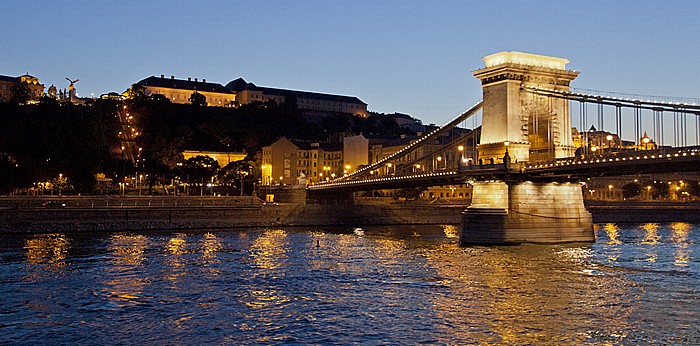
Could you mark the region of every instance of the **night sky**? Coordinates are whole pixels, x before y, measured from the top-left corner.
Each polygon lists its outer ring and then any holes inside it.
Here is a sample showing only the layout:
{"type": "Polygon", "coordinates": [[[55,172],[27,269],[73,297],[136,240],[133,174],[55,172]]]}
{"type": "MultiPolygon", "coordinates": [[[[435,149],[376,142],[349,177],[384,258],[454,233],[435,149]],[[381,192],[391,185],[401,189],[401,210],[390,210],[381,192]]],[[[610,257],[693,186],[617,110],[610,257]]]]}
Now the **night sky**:
{"type": "Polygon", "coordinates": [[[69,85],[65,78],[81,79],[76,85],[79,96],[95,96],[112,91],[123,92],[132,84],[150,75],[200,78],[224,84],[241,76],[256,85],[355,96],[367,103],[370,111],[407,113],[429,123],[443,124],[481,99],[480,85],[470,72],[483,67],[482,57],[501,51],[518,51],[569,58],[568,68],[582,72],[571,87],[637,94],[700,98],[700,3],[691,1],[294,1],[4,1],[0,28],[0,75],[18,76],[27,72],[39,78],[47,87],[53,84],[62,89],[69,85]]]}

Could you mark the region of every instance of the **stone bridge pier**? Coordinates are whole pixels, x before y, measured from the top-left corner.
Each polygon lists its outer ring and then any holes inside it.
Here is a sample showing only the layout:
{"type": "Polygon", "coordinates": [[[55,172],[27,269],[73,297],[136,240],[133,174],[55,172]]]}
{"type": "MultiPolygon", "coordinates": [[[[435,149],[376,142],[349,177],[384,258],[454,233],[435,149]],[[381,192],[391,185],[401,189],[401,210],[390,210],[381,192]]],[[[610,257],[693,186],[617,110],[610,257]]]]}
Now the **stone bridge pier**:
{"type": "MultiPolygon", "coordinates": [[[[579,73],[564,69],[569,60],[559,58],[516,52],[501,52],[483,58],[486,67],[472,73],[482,82],[483,96],[483,114],[481,142],[478,146],[478,154],[480,159],[503,163],[508,160],[515,163],[543,161],[573,156],[575,149],[572,144],[570,112],[568,101],[528,93],[522,90],[522,86],[532,86],[563,91],[569,91],[569,84],[579,73]]],[[[463,212],[460,240],[462,244],[508,244],[529,242],[538,243],[587,242],[594,241],[591,215],[584,208],[581,185],[574,183],[516,181],[485,181],[474,183],[472,205],[463,212]]]]}

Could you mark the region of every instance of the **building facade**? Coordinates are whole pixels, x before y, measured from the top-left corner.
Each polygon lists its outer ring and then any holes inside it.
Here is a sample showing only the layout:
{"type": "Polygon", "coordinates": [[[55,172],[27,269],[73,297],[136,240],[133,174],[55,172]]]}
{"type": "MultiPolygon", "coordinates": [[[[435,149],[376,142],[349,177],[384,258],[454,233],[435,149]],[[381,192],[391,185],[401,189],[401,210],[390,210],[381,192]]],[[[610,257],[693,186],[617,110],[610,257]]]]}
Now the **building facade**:
{"type": "Polygon", "coordinates": [[[44,85],[40,83],[39,79],[33,76],[27,74],[18,77],[4,76],[0,75],[0,102],[6,102],[11,100],[13,96],[15,88],[21,83],[24,83],[27,87],[29,94],[29,103],[33,103],[39,100],[44,94],[44,85]]]}
{"type": "Polygon", "coordinates": [[[344,169],[342,150],[339,146],[325,143],[313,143],[295,142],[289,139],[282,137],[270,145],[262,148],[262,157],[261,168],[262,174],[261,185],[296,185],[301,183],[310,184],[332,179],[343,174],[344,169]]]}
{"type": "Polygon", "coordinates": [[[200,81],[196,78],[193,81],[190,77],[186,80],[175,79],[174,76],[167,78],[162,74],[160,78],[153,76],[141,80],[137,84],[144,87],[146,96],[157,94],[163,95],[173,103],[184,104],[190,103],[190,97],[194,92],[198,92],[206,97],[207,106],[217,106],[224,107],[233,105],[235,100],[235,95],[222,85],[217,83],[209,83],[204,79],[200,81]]]}
{"type": "Polygon", "coordinates": [[[356,97],[326,94],[311,92],[282,89],[255,86],[257,85],[247,82],[241,77],[228,83],[226,87],[230,92],[235,94],[235,100],[240,105],[258,101],[261,102],[273,101],[280,103],[295,99],[298,107],[307,114],[317,114],[340,113],[350,114],[364,117],[368,117],[367,104],[356,97]]]}
{"type": "Polygon", "coordinates": [[[204,151],[200,151],[186,150],[182,153],[185,160],[195,157],[200,156],[206,156],[211,158],[217,161],[220,167],[222,168],[229,164],[229,163],[243,160],[247,157],[247,153],[243,152],[224,152],[204,151]]]}

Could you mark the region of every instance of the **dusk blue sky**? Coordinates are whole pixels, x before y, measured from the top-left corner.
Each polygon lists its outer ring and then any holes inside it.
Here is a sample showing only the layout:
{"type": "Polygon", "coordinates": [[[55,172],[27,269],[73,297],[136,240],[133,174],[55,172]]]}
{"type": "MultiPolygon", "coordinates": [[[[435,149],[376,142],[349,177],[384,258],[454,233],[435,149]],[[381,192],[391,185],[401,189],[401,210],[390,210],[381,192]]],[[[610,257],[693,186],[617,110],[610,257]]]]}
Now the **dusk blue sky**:
{"type": "Polygon", "coordinates": [[[224,84],[240,76],[257,85],[356,96],[368,104],[370,111],[407,113],[427,123],[443,124],[481,99],[481,86],[470,72],[483,67],[483,56],[502,51],[518,51],[569,58],[568,68],[581,72],[572,87],[648,95],[664,95],[700,98],[700,2],[691,1],[298,1],[4,1],[0,29],[0,74],[16,76],[29,72],[48,86],[67,87],[66,77],[81,79],[75,86],[82,97],[114,91],[122,92],[132,84],[150,75],[201,78],[224,84]]]}

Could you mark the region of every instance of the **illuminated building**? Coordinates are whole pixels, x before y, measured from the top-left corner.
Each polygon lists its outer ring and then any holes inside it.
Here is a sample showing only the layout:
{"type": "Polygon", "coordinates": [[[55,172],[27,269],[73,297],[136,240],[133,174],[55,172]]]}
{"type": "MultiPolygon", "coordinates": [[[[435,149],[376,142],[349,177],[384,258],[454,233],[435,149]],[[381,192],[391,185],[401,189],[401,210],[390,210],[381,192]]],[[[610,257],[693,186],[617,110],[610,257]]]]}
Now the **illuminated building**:
{"type": "Polygon", "coordinates": [[[282,137],[270,145],[262,148],[262,185],[297,185],[300,177],[305,176],[307,183],[313,183],[324,180],[329,180],[342,175],[344,170],[342,150],[339,146],[326,143],[312,143],[298,142],[282,137]]]}
{"type": "Polygon", "coordinates": [[[162,74],[160,78],[153,76],[141,80],[137,84],[144,87],[146,96],[157,94],[163,95],[173,103],[184,104],[190,103],[190,97],[194,92],[198,92],[206,97],[207,106],[231,106],[235,100],[235,95],[218,83],[208,83],[205,78],[200,82],[196,77],[193,81],[190,77],[186,80],[175,79],[174,76],[167,78],[162,74]]]}
{"type": "Polygon", "coordinates": [[[19,77],[13,77],[0,75],[0,102],[12,100],[13,90],[19,83],[25,83],[29,90],[30,96],[29,101],[38,101],[40,97],[44,94],[44,85],[40,83],[39,79],[27,74],[19,77]]]}
{"type": "Polygon", "coordinates": [[[232,162],[240,161],[245,159],[248,153],[242,152],[224,152],[202,151],[198,151],[186,150],[182,153],[185,160],[198,156],[206,156],[211,158],[215,160],[219,163],[219,167],[224,167],[232,162]]]}
{"type": "Polygon", "coordinates": [[[292,98],[296,99],[297,106],[308,115],[324,115],[338,113],[350,114],[364,117],[368,117],[367,104],[356,97],[326,94],[311,92],[282,89],[255,86],[257,85],[247,82],[242,78],[239,78],[230,82],[226,85],[226,89],[235,94],[235,99],[238,104],[246,104],[257,101],[262,102],[273,101],[280,103],[290,100],[292,98]]]}

